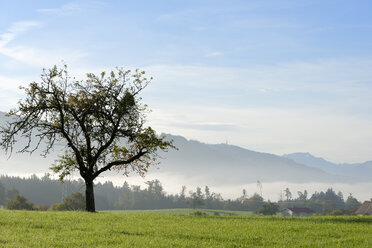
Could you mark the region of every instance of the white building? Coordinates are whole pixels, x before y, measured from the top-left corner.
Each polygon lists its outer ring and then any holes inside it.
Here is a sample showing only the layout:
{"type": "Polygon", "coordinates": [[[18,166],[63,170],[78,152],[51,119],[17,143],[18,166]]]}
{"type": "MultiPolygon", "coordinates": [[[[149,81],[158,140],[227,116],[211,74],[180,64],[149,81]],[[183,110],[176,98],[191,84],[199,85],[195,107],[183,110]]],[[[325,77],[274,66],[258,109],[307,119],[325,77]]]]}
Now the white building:
{"type": "Polygon", "coordinates": [[[291,208],[286,208],[281,211],[282,215],[285,216],[309,216],[315,213],[314,212],[314,211],[308,208],[301,208],[293,207],[291,208]]]}

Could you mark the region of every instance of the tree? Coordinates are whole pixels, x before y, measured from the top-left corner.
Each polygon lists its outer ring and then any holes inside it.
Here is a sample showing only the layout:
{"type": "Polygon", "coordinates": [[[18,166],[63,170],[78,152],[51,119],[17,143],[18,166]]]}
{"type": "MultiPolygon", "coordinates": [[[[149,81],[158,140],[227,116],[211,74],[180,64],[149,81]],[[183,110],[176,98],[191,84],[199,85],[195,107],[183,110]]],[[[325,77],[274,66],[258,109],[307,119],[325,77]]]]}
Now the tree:
{"type": "Polygon", "coordinates": [[[290,188],[286,188],[284,192],[285,192],[286,200],[288,201],[292,199],[292,194],[290,190],[288,189],[290,188]]]}
{"type": "Polygon", "coordinates": [[[147,191],[157,200],[158,200],[165,195],[163,190],[163,186],[162,186],[160,181],[156,179],[157,180],[147,181],[146,183],[148,186],[147,191]]]}
{"type": "Polygon", "coordinates": [[[244,200],[247,196],[247,192],[246,189],[243,189],[242,192],[242,197],[240,197],[244,200]]]}
{"type": "Polygon", "coordinates": [[[260,208],[258,211],[260,213],[264,215],[272,215],[276,214],[279,210],[279,206],[277,204],[273,203],[269,203],[271,202],[267,203],[264,203],[260,208]]]}
{"type": "Polygon", "coordinates": [[[5,187],[1,184],[1,181],[0,184],[0,206],[1,206],[5,203],[6,199],[7,196],[5,187]]]}
{"type": "Polygon", "coordinates": [[[186,186],[182,186],[181,192],[180,193],[179,198],[181,201],[185,201],[186,197],[186,186]]]}
{"type": "Polygon", "coordinates": [[[301,191],[296,192],[298,193],[298,197],[297,200],[300,201],[305,201],[307,200],[307,196],[308,196],[307,190],[304,190],[303,194],[301,191]]]}
{"type": "Polygon", "coordinates": [[[19,195],[19,192],[16,188],[12,187],[9,189],[8,188],[6,195],[7,195],[7,199],[10,200],[14,199],[16,196],[17,195],[19,195]]]}
{"type": "Polygon", "coordinates": [[[361,205],[361,204],[350,192],[350,194],[345,202],[345,208],[349,210],[351,210],[355,209],[361,205]]]}
{"type": "Polygon", "coordinates": [[[86,79],[80,80],[70,77],[67,71],[67,65],[60,69],[55,66],[51,69],[42,71],[40,83],[33,82],[27,87],[23,87],[27,98],[19,103],[17,109],[10,111],[7,115],[16,117],[5,127],[1,129],[1,147],[11,154],[16,140],[23,138],[29,142],[18,152],[27,152],[32,153],[45,145],[40,154],[46,156],[57,143],[65,145],[65,154],[61,156],[51,168],[54,172],[59,174],[61,180],[76,170],[85,181],[86,210],[91,212],[95,211],[93,182],[100,174],[111,169],[122,170],[125,175],[133,172],[143,175],[156,160],[156,152],[160,149],[165,151],[170,147],[174,147],[171,141],[166,141],[164,137],[159,137],[152,128],[145,125],[147,106],[142,104],[139,94],[150,82],[152,78],[148,79],[144,76],[146,72],[137,70],[133,73],[119,68],[107,74],[103,72],[99,75],[88,73],[86,79]]]}
{"type": "Polygon", "coordinates": [[[204,204],[204,197],[203,195],[200,187],[197,187],[195,192],[190,191],[190,195],[189,204],[191,207],[195,209],[196,207],[201,206],[204,204]]]}
{"type": "Polygon", "coordinates": [[[264,202],[262,197],[259,194],[255,193],[255,194],[248,198],[246,198],[243,202],[244,207],[245,205],[246,210],[251,211],[256,211],[262,206],[264,202]]]}
{"type": "Polygon", "coordinates": [[[210,199],[211,197],[211,195],[210,190],[208,186],[205,186],[205,191],[204,189],[205,195],[205,199],[210,199]]]}
{"type": "Polygon", "coordinates": [[[24,196],[17,194],[14,199],[10,200],[6,203],[6,208],[12,210],[33,210],[33,203],[27,200],[24,196]]]}
{"type": "Polygon", "coordinates": [[[63,202],[55,204],[51,206],[51,210],[64,211],[72,211],[83,210],[85,207],[85,201],[84,197],[81,193],[77,192],[74,192],[70,197],[66,197],[63,201],[63,202]]]}

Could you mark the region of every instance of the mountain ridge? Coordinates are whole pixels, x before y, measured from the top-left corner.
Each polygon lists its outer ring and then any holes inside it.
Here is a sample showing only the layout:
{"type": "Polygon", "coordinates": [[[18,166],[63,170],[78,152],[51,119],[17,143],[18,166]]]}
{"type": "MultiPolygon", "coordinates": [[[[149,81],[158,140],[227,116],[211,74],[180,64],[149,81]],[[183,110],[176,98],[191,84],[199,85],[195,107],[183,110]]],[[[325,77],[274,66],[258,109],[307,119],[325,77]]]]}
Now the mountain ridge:
{"type": "Polygon", "coordinates": [[[326,160],[320,157],[317,157],[307,152],[296,152],[298,153],[285,154],[282,156],[291,159],[296,162],[302,164],[315,168],[320,168],[326,172],[332,172],[332,174],[346,176],[346,175],[354,177],[364,181],[372,181],[372,161],[368,161],[361,163],[334,163],[326,160]]]}
{"type": "Polygon", "coordinates": [[[223,144],[208,144],[192,140],[188,140],[183,137],[166,134],[167,138],[175,140],[175,145],[179,147],[182,153],[177,155],[176,151],[161,155],[168,157],[162,163],[161,167],[165,170],[174,172],[178,171],[190,176],[197,174],[206,174],[210,173],[215,176],[218,174],[223,175],[226,181],[232,175],[236,181],[244,182],[269,181],[316,182],[320,182],[353,181],[352,178],[345,176],[339,177],[325,172],[320,169],[297,163],[290,159],[272,154],[253,151],[238,146],[223,144]],[[214,173],[208,171],[213,169],[214,173]],[[231,172],[235,172],[234,177],[231,172]]]}

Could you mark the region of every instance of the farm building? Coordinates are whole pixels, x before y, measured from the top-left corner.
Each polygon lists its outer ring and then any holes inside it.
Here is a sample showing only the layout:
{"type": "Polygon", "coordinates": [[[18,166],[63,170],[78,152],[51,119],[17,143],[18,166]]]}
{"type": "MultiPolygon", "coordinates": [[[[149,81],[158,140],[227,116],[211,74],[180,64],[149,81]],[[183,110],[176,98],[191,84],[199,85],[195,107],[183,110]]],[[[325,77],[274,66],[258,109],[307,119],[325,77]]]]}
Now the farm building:
{"type": "Polygon", "coordinates": [[[355,214],[358,215],[372,215],[372,198],[371,201],[366,201],[356,210],[355,214]]]}
{"type": "Polygon", "coordinates": [[[286,208],[281,211],[282,215],[285,216],[309,216],[313,214],[314,212],[314,211],[308,208],[301,208],[293,207],[291,208],[286,208]]]}

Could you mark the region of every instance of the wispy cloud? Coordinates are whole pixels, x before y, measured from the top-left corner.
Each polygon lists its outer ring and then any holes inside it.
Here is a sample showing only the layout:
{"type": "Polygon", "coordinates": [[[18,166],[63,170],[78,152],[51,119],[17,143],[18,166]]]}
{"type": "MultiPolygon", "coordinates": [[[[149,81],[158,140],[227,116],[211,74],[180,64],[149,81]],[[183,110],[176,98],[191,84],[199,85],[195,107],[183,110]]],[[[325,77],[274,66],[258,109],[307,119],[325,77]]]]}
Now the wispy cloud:
{"type": "Polygon", "coordinates": [[[42,25],[40,22],[34,21],[20,21],[22,22],[17,22],[13,23],[7,31],[7,32],[4,33],[0,35],[0,52],[3,50],[1,49],[5,47],[5,45],[6,45],[12,41],[19,35],[31,29],[36,27],[40,27],[42,25]]]}
{"type": "Polygon", "coordinates": [[[42,26],[41,22],[33,21],[23,21],[19,22],[16,22],[11,25],[6,32],[0,35],[0,54],[10,57],[17,60],[24,61],[31,57],[36,60],[35,52],[34,49],[23,47],[25,46],[9,46],[11,42],[24,33],[34,28],[42,26]]]}
{"type": "Polygon", "coordinates": [[[32,21],[22,21],[20,22],[16,22],[11,25],[6,32],[0,35],[0,54],[4,55],[15,60],[23,62],[32,65],[42,66],[43,67],[58,63],[63,59],[69,61],[74,61],[78,59],[87,55],[88,53],[74,50],[62,51],[56,50],[50,51],[46,51],[24,45],[12,45],[12,42],[24,33],[29,31],[35,28],[43,26],[42,22],[32,21]]]}
{"type": "Polygon", "coordinates": [[[223,52],[215,51],[216,52],[212,52],[208,54],[207,53],[207,57],[215,57],[223,55],[223,52]]]}
{"type": "Polygon", "coordinates": [[[38,9],[37,11],[41,13],[53,15],[58,15],[62,16],[69,15],[74,13],[97,8],[101,8],[101,7],[109,5],[109,3],[104,1],[89,1],[86,3],[78,2],[80,3],[73,2],[67,3],[59,7],[55,8],[46,8],[38,9]]]}
{"type": "Polygon", "coordinates": [[[58,8],[47,8],[39,9],[36,11],[43,13],[49,14],[66,15],[76,11],[78,11],[82,9],[81,6],[75,3],[68,3],[58,8]]]}
{"type": "Polygon", "coordinates": [[[225,28],[233,28],[241,30],[248,29],[281,29],[294,28],[298,28],[299,24],[279,19],[261,18],[243,18],[241,19],[237,19],[226,24],[225,28]]]}
{"type": "Polygon", "coordinates": [[[248,67],[224,67],[202,66],[164,65],[150,66],[145,69],[156,79],[161,79],[161,86],[174,87],[176,81],[178,86],[186,86],[193,87],[197,90],[206,89],[225,89],[244,91],[262,91],[262,89],[279,92],[288,91],[311,91],[324,92],[345,91],[350,93],[350,90],[355,90],[363,87],[367,90],[372,90],[372,71],[368,68],[372,67],[372,59],[344,58],[342,61],[333,59],[308,61],[296,61],[288,63],[280,63],[273,65],[252,65],[248,67]]]}

